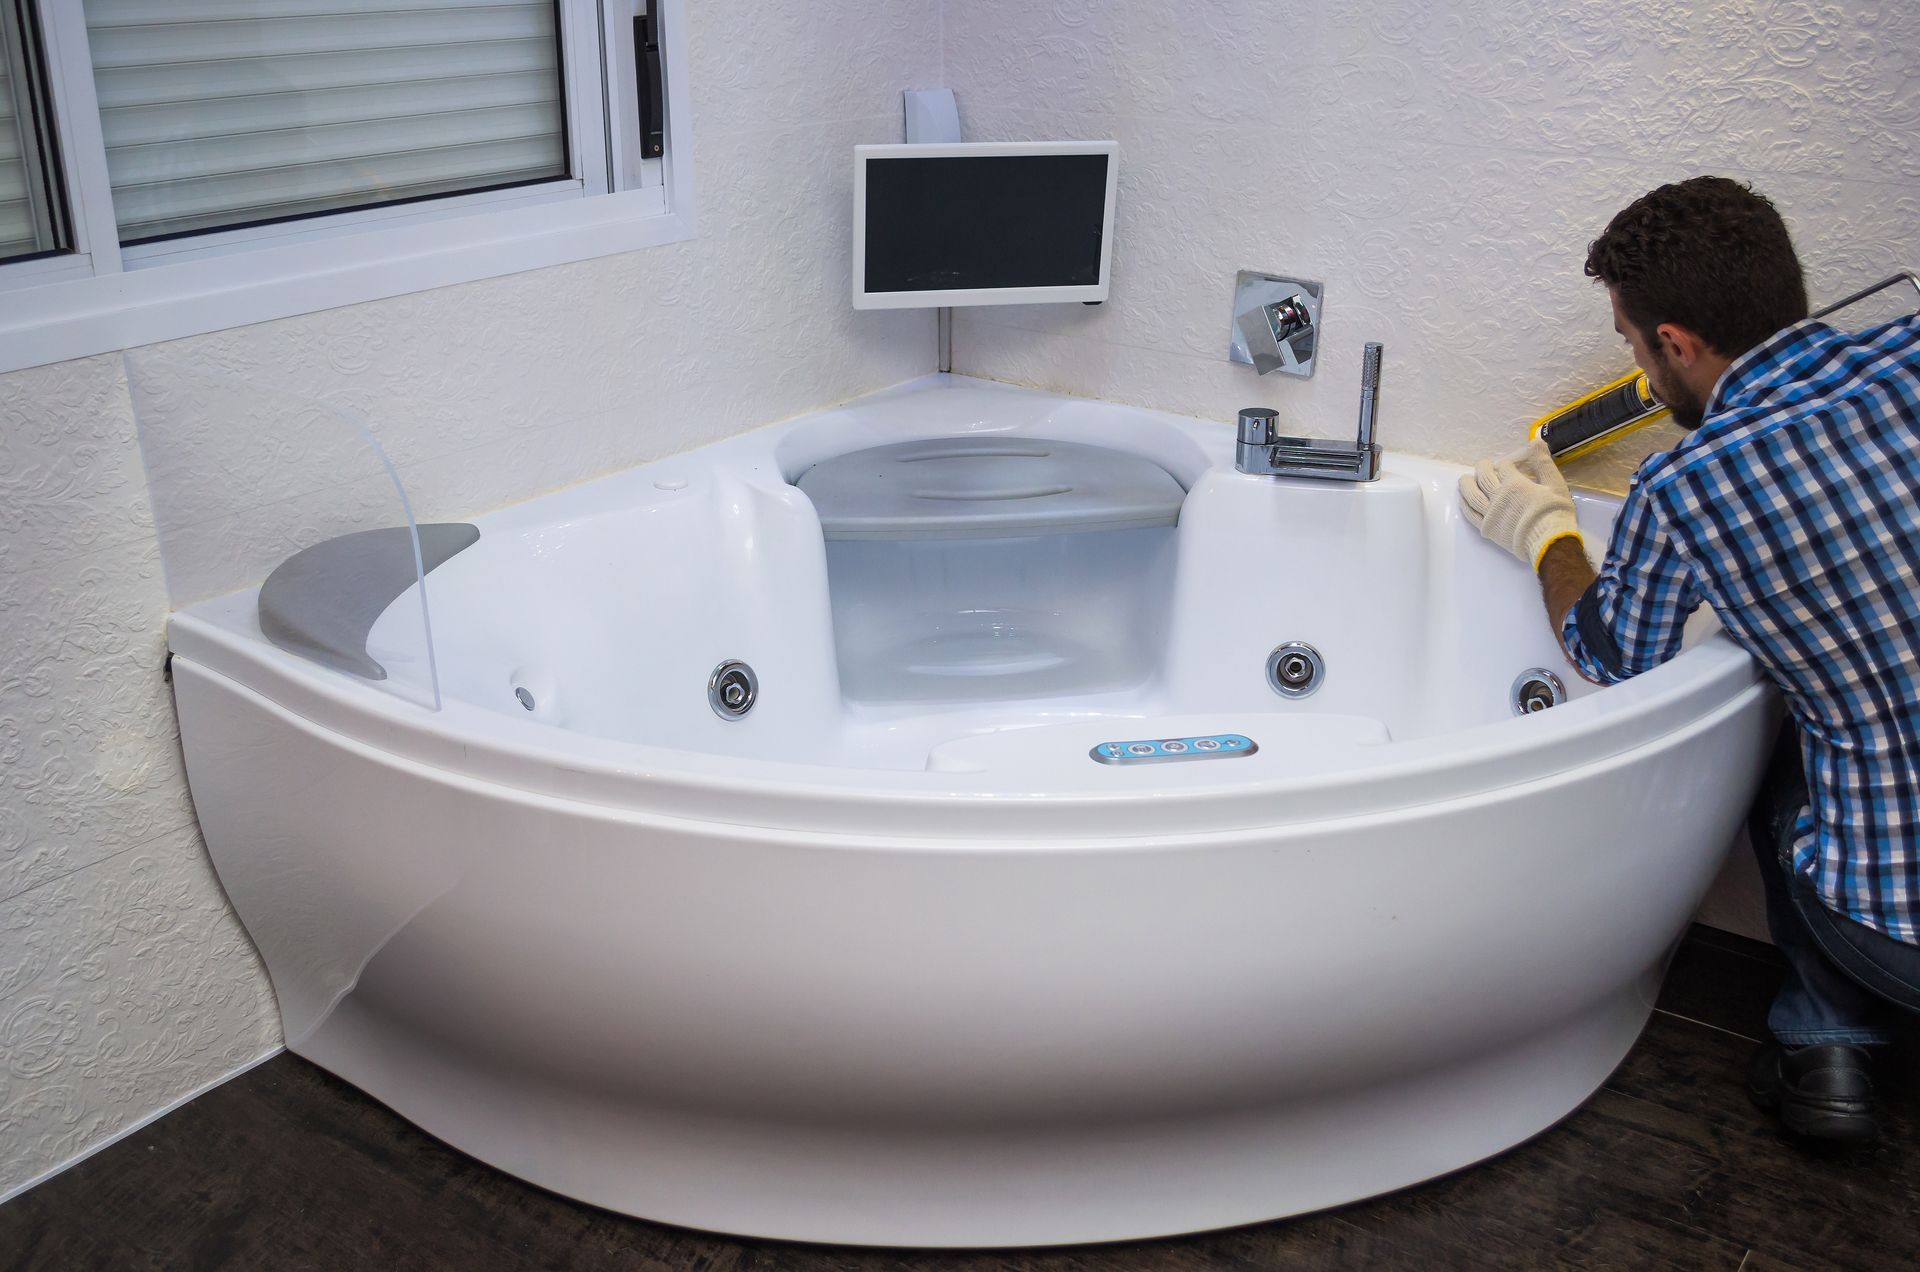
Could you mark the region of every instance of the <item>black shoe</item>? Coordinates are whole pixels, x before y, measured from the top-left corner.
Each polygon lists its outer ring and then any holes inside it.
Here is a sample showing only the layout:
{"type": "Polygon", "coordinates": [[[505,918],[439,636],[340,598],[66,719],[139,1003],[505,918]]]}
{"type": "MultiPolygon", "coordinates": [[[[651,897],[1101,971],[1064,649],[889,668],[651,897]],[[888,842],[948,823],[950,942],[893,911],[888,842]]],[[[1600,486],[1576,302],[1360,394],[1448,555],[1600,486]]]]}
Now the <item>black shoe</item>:
{"type": "Polygon", "coordinates": [[[1754,1056],[1748,1071],[1748,1094],[1760,1107],[1777,1110],[1782,1125],[1792,1133],[1816,1139],[1850,1142],[1870,1141],[1878,1135],[1873,1110],[1874,1097],[1869,1054],[1860,1047],[1839,1044],[1788,1048],[1777,1042],[1767,1042],[1754,1056]]]}

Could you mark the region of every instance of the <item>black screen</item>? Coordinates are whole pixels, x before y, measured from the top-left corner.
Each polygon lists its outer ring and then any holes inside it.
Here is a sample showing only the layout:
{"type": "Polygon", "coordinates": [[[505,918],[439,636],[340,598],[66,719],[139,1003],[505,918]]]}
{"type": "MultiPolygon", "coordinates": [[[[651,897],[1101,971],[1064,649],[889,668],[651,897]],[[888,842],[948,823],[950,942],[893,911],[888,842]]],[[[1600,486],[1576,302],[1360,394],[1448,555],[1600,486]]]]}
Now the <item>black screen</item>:
{"type": "Polygon", "coordinates": [[[1098,285],[1109,156],[1096,154],[869,159],[866,176],[865,289],[870,293],[1098,285]]]}

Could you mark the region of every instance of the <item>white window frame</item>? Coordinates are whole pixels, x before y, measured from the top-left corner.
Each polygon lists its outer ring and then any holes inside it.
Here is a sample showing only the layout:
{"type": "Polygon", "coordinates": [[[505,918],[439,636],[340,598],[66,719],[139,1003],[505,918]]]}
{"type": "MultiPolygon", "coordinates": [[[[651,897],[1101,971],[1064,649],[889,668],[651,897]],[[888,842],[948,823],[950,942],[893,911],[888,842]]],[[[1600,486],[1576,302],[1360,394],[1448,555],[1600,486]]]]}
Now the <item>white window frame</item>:
{"type": "Polygon", "coordinates": [[[561,0],[572,176],[555,182],[348,212],[121,248],[118,240],[82,7],[76,0],[39,0],[53,111],[75,242],[72,253],[0,266],[0,372],[34,366],[693,238],[695,231],[684,0],[655,0],[666,85],[666,156],[639,166],[622,159],[621,130],[631,119],[633,92],[620,58],[608,56],[630,43],[634,0],[561,0]],[[600,124],[612,113],[617,125],[612,136],[600,124]]]}

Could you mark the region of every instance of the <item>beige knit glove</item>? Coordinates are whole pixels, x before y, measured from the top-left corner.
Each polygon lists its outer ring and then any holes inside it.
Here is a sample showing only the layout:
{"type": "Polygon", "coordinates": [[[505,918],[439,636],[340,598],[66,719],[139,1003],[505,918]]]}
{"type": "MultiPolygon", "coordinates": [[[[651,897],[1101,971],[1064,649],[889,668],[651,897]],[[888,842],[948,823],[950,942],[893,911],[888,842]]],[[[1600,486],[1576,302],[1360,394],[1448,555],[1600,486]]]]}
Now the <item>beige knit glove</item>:
{"type": "Polygon", "coordinates": [[[1466,518],[1489,540],[1537,570],[1549,544],[1568,535],[1579,537],[1573,499],[1545,443],[1537,438],[1517,452],[1497,460],[1483,460],[1458,483],[1466,518]]]}

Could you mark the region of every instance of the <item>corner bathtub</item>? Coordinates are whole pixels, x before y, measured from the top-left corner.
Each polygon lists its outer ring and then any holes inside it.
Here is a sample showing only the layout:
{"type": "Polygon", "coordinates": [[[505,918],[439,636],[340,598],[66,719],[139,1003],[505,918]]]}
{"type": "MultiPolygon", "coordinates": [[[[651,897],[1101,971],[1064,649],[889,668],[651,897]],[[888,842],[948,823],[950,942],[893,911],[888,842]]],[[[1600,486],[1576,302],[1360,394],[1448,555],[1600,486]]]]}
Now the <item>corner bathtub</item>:
{"type": "MultiPolygon", "coordinates": [[[[1451,466],[1392,455],[1371,486],[1240,476],[1228,426],[937,376],[477,519],[481,539],[428,576],[445,708],[435,713],[266,643],[248,591],[175,614],[169,633],[192,796],[218,873],[272,974],[290,1047],[453,1145],[533,1183],[618,1211],[695,1228],[810,1241],[953,1247],[1108,1241],[1242,1224],[1344,1203],[1449,1172],[1522,1141],[1578,1107],[1625,1055],[1647,1019],[1662,971],[1751,796],[1775,712],[1751,661],[1722,635],[1703,633],[1670,665],[1605,692],[1577,683],[1547,631],[1532,578],[1461,521],[1451,466]],[[1164,553],[1116,575],[1165,589],[1153,612],[1116,615],[1118,670],[1072,692],[861,700],[844,693],[821,522],[791,479],[820,459],[878,444],[981,433],[1093,443],[1155,459],[1189,491],[1164,553]],[[1230,732],[1255,740],[1258,753],[1223,762],[1115,766],[1091,760],[1098,743],[1230,732]],[[1325,655],[1324,686],[1295,701],[1268,687],[1267,652],[1294,639],[1325,655]],[[725,658],[754,666],[761,700],[743,720],[710,709],[707,676],[725,658]],[[1508,686],[1531,666],[1558,670],[1572,699],[1538,715],[1514,716],[1508,686]]],[[[1612,509],[1590,501],[1581,515],[1603,531],[1612,509]]],[[[1083,599],[1063,572],[1061,614],[1083,599]]]]}

